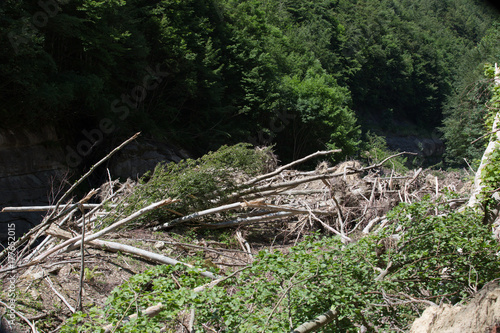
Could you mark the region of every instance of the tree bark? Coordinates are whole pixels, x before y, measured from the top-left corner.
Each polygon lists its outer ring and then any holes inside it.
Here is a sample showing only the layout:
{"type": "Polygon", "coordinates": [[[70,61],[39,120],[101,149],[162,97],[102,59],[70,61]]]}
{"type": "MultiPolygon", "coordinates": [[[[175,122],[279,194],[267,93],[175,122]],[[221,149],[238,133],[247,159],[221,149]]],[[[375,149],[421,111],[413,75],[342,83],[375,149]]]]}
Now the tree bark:
{"type": "MultiPolygon", "coordinates": [[[[500,146],[500,131],[498,131],[499,126],[500,122],[500,113],[497,112],[492,127],[491,132],[495,134],[490,141],[482,157],[480,165],[475,175],[474,184],[471,196],[468,202],[467,207],[478,207],[480,203],[480,195],[485,186],[484,182],[482,178],[482,173],[485,167],[490,163],[491,163],[490,158],[491,153],[500,146]]],[[[500,85],[500,69],[496,63],[495,66],[495,85],[500,85]]]]}
{"type": "Polygon", "coordinates": [[[333,321],[338,315],[338,311],[335,309],[331,309],[326,312],[314,319],[314,320],[304,323],[295,329],[290,332],[291,333],[307,333],[315,331],[333,321]]]}

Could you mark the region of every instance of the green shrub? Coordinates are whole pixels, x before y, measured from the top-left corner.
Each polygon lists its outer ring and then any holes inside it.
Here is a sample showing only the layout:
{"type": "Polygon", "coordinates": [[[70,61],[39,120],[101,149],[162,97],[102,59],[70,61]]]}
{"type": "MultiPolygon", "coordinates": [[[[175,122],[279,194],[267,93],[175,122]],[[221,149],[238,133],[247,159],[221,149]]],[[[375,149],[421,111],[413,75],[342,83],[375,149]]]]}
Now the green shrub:
{"type": "MultiPolygon", "coordinates": [[[[255,150],[248,144],[241,143],[233,146],[223,146],[215,152],[211,152],[195,160],[191,159],[183,160],[178,163],[158,164],[153,172],[145,174],[140,181],[139,185],[118,211],[118,214],[130,214],[153,203],[167,198],[180,199],[180,202],[174,204],[146,215],[141,221],[154,219],[161,220],[177,217],[181,214],[184,215],[214,206],[225,202],[227,196],[238,188],[242,188],[242,182],[264,171],[266,164],[269,149],[255,150]]],[[[104,225],[111,223],[116,215],[107,219],[104,225]]]]}
{"type": "MultiPolygon", "coordinates": [[[[397,154],[398,152],[393,151],[389,150],[385,138],[369,131],[364,135],[366,136],[364,151],[362,154],[362,158],[369,164],[376,164],[381,162],[390,156],[397,154]]],[[[408,171],[407,162],[407,158],[403,156],[400,156],[393,158],[384,163],[384,166],[393,169],[398,172],[402,173],[406,173],[408,171]]]]}

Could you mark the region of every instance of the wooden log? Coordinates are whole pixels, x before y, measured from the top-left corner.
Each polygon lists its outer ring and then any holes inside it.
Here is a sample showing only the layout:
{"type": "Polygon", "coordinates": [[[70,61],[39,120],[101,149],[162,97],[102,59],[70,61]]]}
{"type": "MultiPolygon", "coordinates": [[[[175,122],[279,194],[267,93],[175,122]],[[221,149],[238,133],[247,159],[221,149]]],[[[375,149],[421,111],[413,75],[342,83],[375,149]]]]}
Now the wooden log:
{"type": "MultiPolygon", "coordinates": [[[[57,206],[55,205],[50,205],[46,206],[32,206],[10,207],[5,207],[0,211],[3,212],[27,212],[46,211],[51,210],[57,208],[57,206]]],[[[85,209],[92,209],[100,206],[102,204],[84,204],[83,207],[85,209]]],[[[76,203],[69,206],[68,209],[72,210],[73,209],[80,206],[76,203]]]]}
{"type": "Polygon", "coordinates": [[[289,212],[297,214],[308,214],[312,212],[313,213],[319,215],[331,215],[332,213],[331,211],[327,211],[313,210],[294,207],[286,206],[279,206],[262,203],[255,204],[253,203],[248,203],[247,206],[249,207],[260,208],[266,210],[274,211],[289,212]]]}
{"type": "Polygon", "coordinates": [[[326,312],[314,319],[314,320],[304,323],[295,329],[290,332],[291,333],[307,333],[315,331],[333,321],[339,314],[337,310],[335,309],[331,309],[326,312]]]}
{"type": "Polygon", "coordinates": [[[373,226],[377,223],[382,221],[386,218],[385,214],[384,216],[378,216],[369,221],[369,222],[363,230],[362,232],[366,234],[370,232],[373,226]]]}
{"type": "Polygon", "coordinates": [[[168,228],[176,225],[177,224],[185,222],[190,221],[196,218],[207,215],[220,212],[239,208],[243,207],[248,203],[244,202],[238,202],[213,208],[201,211],[185,216],[178,218],[160,225],[153,228],[153,231],[156,231],[168,228]]]}
{"type": "MultiPolygon", "coordinates": [[[[149,251],[128,245],[107,241],[99,240],[95,239],[95,240],[84,242],[90,246],[112,252],[119,252],[131,254],[147,260],[162,264],[172,265],[181,264],[190,268],[196,268],[189,264],[149,251]]],[[[63,239],[69,239],[73,236],[68,232],[58,228],[58,227],[53,226],[47,230],[47,234],[63,239]]],[[[214,280],[219,279],[220,277],[210,272],[197,269],[200,275],[207,277],[214,280]]]]}
{"type": "Polygon", "coordinates": [[[289,212],[275,212],[277,213],[266,214],[268,215],[250,217],[244,218],[237,218],[232,220],[219,223],[211,224],[202,224],[204,227],[209,228],[217,229],[222,228],[226,228],[252,224],[260,223],[272,220],[276,220],[296,215],[295,213],[289,212]]]}
{"type": "MultiPolygon", "coordinates": [[[[161,303],[156,304],[156,305],[149,307],[143,311],[142,310],[142,315],[144,315],[151,318],[157,315],[164,309],[164,305],[161,303]]],[[[132,314],[132,315],[124,317],[120,322],[114,325],[112,324],[107,325],[103,328],[105,333],[109,333],[114,331],[118,329],[123,321],[129,321],[138,317],[138,314],[132,314]]]]}

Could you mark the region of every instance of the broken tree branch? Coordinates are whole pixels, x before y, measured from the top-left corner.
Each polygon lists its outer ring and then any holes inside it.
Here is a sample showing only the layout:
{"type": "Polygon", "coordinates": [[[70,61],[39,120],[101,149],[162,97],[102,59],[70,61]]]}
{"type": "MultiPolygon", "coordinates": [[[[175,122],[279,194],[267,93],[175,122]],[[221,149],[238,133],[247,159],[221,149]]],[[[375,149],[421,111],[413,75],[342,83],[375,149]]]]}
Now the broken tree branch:
{"type": "Polygon", "coordinates": [[[316,152],[307,156],[303,158],[292,162],[288,164],[278,168],[272,172],[271,172],[267,174],[256,177],[246,182],[245,185],[252,185],[258,182],[272,177],[291,167],[304,162],[312,158],[313,158],[334,153],[341,152],[341,149],[336,149],[338,150],[320,151],[316,152]]]}
{"type": "Polygon", "coordinates": [[[314,320],[304,323],[289,333],[307,333],[315,331],[333,321],[339,314],[337,310],[335,309],[331,309],[326,312],[314,319],[314,320]]]}
{"type": "MultiPolygon", "coordinates": [[[[149,307],[140,313],[144,316],[144,315],[151,318],[157,315],[164,309],[164,305],[161,303],[156,304],[156,305],[149,307]]],[[[121,326],[121,322],[125,321],[129,321],[138,317],[138,314],[133,314],[131,315],[126,317],[117,324],[116,325],[110,324],[104,327],[104,331],[105,333],[109,333],[117,329],[121,326]]]]}
{"type": "MultiPolygon", "coordinates": [[[[56,205],[50,205],[46,206],[32,206],[10,207],[4,207],[1,212],[25,212],[46,211],[58,208],[57,207],[56,205]]],[[[100,204],[84,204],[83,207],[85,209],[93,209],[102,205],[100,204]]],[[[73,209],[80,206],[76,203],[69,206],[68,205],[68,209],[73,209]]]]}
{"type": "Polygon", "coordinates": [[[238,202],[201,211],[185,216],[178,218],[160,225],[153,228],[153,231],[156,231],[168,228],[180,223],[190,221],[196,218],[207,215],[220,212],[243,207],[249,203],[245,202],[238,202]]]}
{"type": "MultiPolygon", "coordinates": [[[[178,199],[171,199],[169,198],[152,204],[111,225],[94,234],[86,235],[86,242],[96,239],[116,229],[121,226],[126,224],[138,218],[148,212],[163,206],[179,201],[178,199]]],[[[81,241],[81,235],[76,237],[69,239],[61,244],[50,249],[41,254],[29,262],[25,264],[20,265],[14,268],[8,268],[0,270],[0,273],[10,271],[17,268],[22,268],[34,265],[39,263],[48,258],[49,256],[62,249],[68,250],[72,250],[80,245],[81,241]]]]}
{"type": "MultiPolygon", "coordinates": [[[[114,242],[100,240],[85,241],[87,245],[107,251],[128,253],[147,260],[162,264],[172,265],[181,264],[190,268],[196,268],[189,264],[152,252],[131,246],[114,242]]],[[[47,230],[47,234],[64,239],[68,239],[72,235],[68,232],[53,226],[53,227],[47,230]]],[[[198,271],[200,275],[213,279],[218,279],[219,277],[210,272],[199,270],[198,271]]]]}
{"type": "Polygon", "coordinates": [[[46,280],[50,287],[54,292],[68,308],[71,312],[71,313],[75,313],[75,308],[70,305],[68,301],[64,298],[64,296],[57,291],[54,286],[49,276],[45,276],[45,280],[46,280]]]}
{"type": "Polygon", "coordinates": [[[269,214],[266,215],[249,217],[245,218],[237,218],[229,221],[211,224],[199,223],[203,226],[207,228],[214,228],[212,229],[224,228],[240,226],[244,225],[264,222],[272,220],[278,220],[283,218],[293,216],[297,214],[290,212],[277,212],[269,214]]]}

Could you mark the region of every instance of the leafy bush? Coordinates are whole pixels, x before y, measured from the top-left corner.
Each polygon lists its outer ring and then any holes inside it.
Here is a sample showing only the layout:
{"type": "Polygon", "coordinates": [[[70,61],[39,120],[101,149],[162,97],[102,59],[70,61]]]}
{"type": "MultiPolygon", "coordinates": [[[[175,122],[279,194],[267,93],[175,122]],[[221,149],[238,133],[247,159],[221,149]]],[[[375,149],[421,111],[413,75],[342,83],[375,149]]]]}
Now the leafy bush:
{"type": "MultiPolygon", "coordinates": [[[[374,164],[382,162],[386,158],[395,154],[397,154],[397,152],[389,150],[385,138],[369,131],[364,135],[366,136],[364,151],[361,156],[366,160],[368,164],[374,164]]],[[[398,156],[387,161],[383,166],[392,168],[396,171],[401,173],[405,173],[408,171],[407,162],[407,158],[402,156],[398,156]]]]}
{"type": "Polygon", "coordinates": [[[257,150],[251,148],[249,144],[239,144],[232,146],[223,146],[215,152],[211,152],[195,160],[191,159],[183,160],[178,163],[158,164],[154,171],[143,176],[139,185],[127,200],[122,208],[117,211],[129,214],[152,203],[169,198],[182,199],[178,203],[168,206],[168,210],[159,210],[145,216],[149,219],[171,218],[177,215],[173,211],[184,215],[213,206],[216,202],[220,203],[224,201],[227,195],[242,186],[242,181],[262,172],[265,168],[269,149],[257,150]]]}
{"type": "Polygon", "coordinates": [[[340,238],[312,236],[286,253],[262,251],[252,265],[239,274],[207,290],[197,293],[192,291],[194,287],[207,283],[205,279],[182,266],[170,267],[160,266],[134,277],[112,293],[99,319],[88,320],[77,314],[65,326],[61,332],[94,331],[99,332],[99,324],[105,317],[108,322],[117,322],[125,314],[132,314],[143,308],[162,302],[166,308],[158,315],[150,320],[140,316],[133,322],[126,323],[117,331],[124,332],[152,331],[162,326],[172,328],[185,310],[196,308],[196,332],[204,332],[204,325],[220,332],[278,332],[287,331],[334,307],[339,314],[335,321],[322,328],[319,332],[358,332],[360,324],[370,331],[393,331],[407,329],[426,302],[456,302],[463,300],[490,280],[500,277],[499,244],[494,240],[488,227],[482,224],[477,214],[468,210],[462,213],[453,212],[446,204],[436,204],[427,198],[419,203],[399,205],[388,216],[392,224],[378,232],[347,245],[341,243],[340,238]],[[171,278],[172,273],[183,288],[179,289],[171,278]]]}

